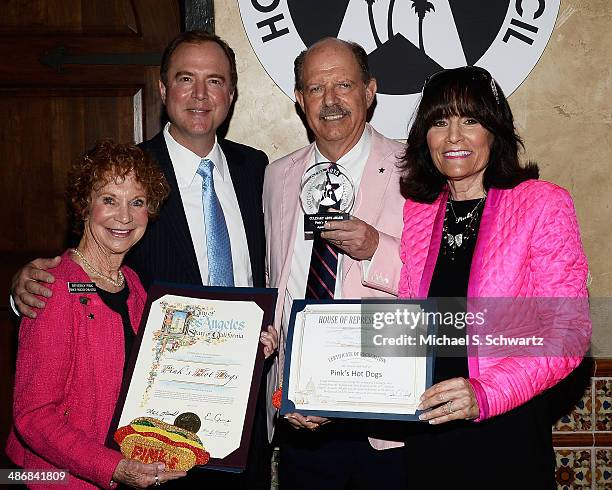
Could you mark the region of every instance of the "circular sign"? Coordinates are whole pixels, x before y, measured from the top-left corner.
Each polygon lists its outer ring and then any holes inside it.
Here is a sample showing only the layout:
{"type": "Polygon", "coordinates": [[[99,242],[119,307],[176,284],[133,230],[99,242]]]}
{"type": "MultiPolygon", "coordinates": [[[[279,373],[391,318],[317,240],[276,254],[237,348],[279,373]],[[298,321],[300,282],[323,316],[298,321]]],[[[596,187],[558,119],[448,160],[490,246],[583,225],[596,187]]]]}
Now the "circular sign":
{"type": "Polygon", "coordinates": [[[239,0],[242,21],[251,44],[264,68],[279,87],[294,100],[293,61],[298,54],[321,38],[330,36],[357,42],[364,47],[368,55],[371,71],[378,83],[376,106],[371,123],[377,130],[394,139],[406,139],[408,122],[418,102],[424,79],[442,69],[470,65],[480,66],[490,71],[508,96],[524,81],[538,61],[551,35],[559,9],[560,0],[414,0],[397,2],[392,0],[239,0]]]}

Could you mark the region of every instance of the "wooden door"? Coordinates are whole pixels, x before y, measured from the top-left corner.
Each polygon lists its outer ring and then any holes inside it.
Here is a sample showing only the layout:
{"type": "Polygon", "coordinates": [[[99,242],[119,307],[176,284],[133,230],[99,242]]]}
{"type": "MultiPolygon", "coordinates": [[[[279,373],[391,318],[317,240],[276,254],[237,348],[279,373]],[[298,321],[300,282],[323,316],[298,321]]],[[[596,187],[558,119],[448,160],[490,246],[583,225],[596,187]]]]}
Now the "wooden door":
{"type": "Polygon", "coordinates": [[[178,0],[1,0],[0,5],[0,164],[0,222],[4,225],[0,237],[0,394],[0,468],[9,466],[2,450],[10,424],[10,397],[14,361],[11,346],[16,331],[10,324],[8,309],[9,280],[20,265],[37,256],[52,256],[67,247],[68,223],[64,198],[67,172],[71,162],[98,139],[108,137],[121,141],[141,141],[159,132],[161,107],[157,86],[160,59],[164,46],[180,31],[181,19],[178,0]]]}

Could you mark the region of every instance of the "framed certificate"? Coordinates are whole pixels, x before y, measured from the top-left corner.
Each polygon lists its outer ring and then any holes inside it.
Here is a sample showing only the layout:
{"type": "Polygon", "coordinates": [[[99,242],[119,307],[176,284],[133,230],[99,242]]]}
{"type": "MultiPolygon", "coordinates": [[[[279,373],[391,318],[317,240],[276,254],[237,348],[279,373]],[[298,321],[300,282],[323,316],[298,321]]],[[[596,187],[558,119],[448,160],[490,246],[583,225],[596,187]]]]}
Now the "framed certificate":
{"type": "Polygon", "coordinates": [[[264,356],[259,340],[260,332],[272,323],[277,293],[275,289],[196,287],[183,287],[155,284],[149,290],[147,303],[131,360],[128,368],[129,376],[116,417],[118,426],[125,426],[137,417],[151,417],[186,429],[197,434],[211,457],[209,463],[201,468],[231,471],[241,471],[245,469],[258,393],[262,379],[264,356]]]}
{"type": "Polygon", "coordinates": [[[431,301],[408,301],[352,300],[318,301],[302,300],[293,303],[286,348],[281,408],[280,414],[295,412],[332,418],[346,418],[396,420],[418,420],[419,412],[417,408],[421,394],[432,384],[433,366],[433,348],[415,340],[424,335],[431,335],[434,327],[428,324],[426,312],[432,309],[431,301]]]}

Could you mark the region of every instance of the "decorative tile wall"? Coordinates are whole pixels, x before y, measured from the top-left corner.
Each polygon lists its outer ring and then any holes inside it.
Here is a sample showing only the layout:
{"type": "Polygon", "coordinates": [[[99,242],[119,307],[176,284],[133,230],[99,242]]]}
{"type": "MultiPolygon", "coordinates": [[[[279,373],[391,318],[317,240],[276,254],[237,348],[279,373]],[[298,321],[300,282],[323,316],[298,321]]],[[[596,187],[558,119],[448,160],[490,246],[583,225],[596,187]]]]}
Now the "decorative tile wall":
{"type": "Polygon", "coordinates": [[[556,478],[559,490],[584,489],[590,489],[592,485],[592,451],[585,449],[560,449],[556,451],[556,478]]]}
{"type": "Polygon", "coordinates": [[[593,427],[594,412],[593,411],[593,394],[592,385],[589,385],[581,398],[576,405],[573,411],[561,417],[554,426],[552,430],[561,432],[584,431],[591,431],[593,427]]]}
{"type": "Polygon", "coordinates": [[[591,370],[592,374],[585,389],[573,408],[559,418],[553,426],[553,443],[555,447],[557,489],[562,490],[585,489],[612,490],[612,360],[608,359],[593,360],[591,370]]]}
{"type": "MultiPolygon", "coordinates": [[[[558,490],[612,490],[612,358],[603,360],[595,360],[586,369],[593,374],[586,373],[586,387],[580,386],[582,394],[572,395],[577,401],[574,407],[561,416],[552,427],[556,461],[556,478],[558,490]]],[[[278,489],[277,467],[278,463],[278,450],[276,449],[273,456],[272,481],[272,490],[278,489]]]]}
{"type": "Polygon", "coordinates": [[[612,378],[594,379],[595,401],[595,422],[597,431],[612,431],[612,378]]]}
{"type": "Polygon", "coordinates": [[[603,490],[612,488],[612,449],[606,448],[608,449],[595,449],[595,471],[594,480],[595,488],[603,490]]]}

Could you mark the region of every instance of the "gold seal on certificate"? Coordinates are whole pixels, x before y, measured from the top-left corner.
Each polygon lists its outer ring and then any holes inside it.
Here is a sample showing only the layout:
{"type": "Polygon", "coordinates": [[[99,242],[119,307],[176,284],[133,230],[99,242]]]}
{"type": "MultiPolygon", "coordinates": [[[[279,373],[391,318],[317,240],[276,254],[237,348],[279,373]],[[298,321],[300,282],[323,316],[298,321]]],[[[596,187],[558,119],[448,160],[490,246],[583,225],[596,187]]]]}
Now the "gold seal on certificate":
{"type": "MultiPolygon", "coordinates": [[[[302,300],[294,301],[287,342],[282,395],[281,414],[296,412],[327,417],[404,420],[417,420],[420,396],[432,383],[432,357],[427,348],[415,347],[408,342],[400,347],[401,339],[426,333],[428,326],[422,323],[409,326],[402,331],[379,328],[379,324],[397,304],[370,301],[340,300],[329,303],[302,300]]],[[[423,306],[418,304],[402,304],[400,308],[418,318],[423,306]]]]}
{"type": "Polygon", "coordinates": [[[300,200],[302,208],[305,214],[304,219],[304,233],[307,238],[312,238],[315,232],[320,232],[327,221],[336,220],[345,220],[349,219],[355,198],[355,186],[346,169],[340,165],[330,162],[320,162],[307,169],[302,178],[301,185],[300,200]]]}
{"type": "Polygon", "coordinates": [[[201,427],[201,421],[197,414],[190,412],[186,412],[179,415],[175,420],[173,425],[182,428],[191,432],[197,433],[201,427]]]}
{"type": "Polygon", "coordinates": [[[148,311],[137,340],[138,356],[131,363],[132,375],[118,423],[121,427],[129,425],[135,419],[149,417],[197,435],[211,458],[206,466],[215,469],[228,469],[240,471],[245,468],[258,390],[262,378],[263,352],[259,342],[260,332],[271,323],[276,296],[275,290],[244,288],[178,288],[155,285],[149,290],[148,311]]]}

